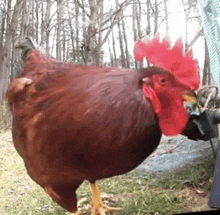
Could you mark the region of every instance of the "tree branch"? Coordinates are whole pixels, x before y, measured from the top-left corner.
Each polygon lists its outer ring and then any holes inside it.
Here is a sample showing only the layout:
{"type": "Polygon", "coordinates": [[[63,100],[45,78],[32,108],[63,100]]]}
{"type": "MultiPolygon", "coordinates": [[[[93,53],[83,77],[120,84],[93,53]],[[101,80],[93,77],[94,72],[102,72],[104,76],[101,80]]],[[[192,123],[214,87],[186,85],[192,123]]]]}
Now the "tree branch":
{"type": "Polygon", "coordinates": [[[75,0],[75,1],[78,5],[83,11],[86,15],[89,19],[90,17],[88,13],[87,13],[84,7],[79,1],[80,0],[75,0]]]}
{"type": "Polygon", "coordinates": [[[186,47],[186,51],[189,50],[198,39],[200,36],[204,35],[204,33],[203,28],[202,28],[193,39],[188,46],[187,44],[186,47]]]}

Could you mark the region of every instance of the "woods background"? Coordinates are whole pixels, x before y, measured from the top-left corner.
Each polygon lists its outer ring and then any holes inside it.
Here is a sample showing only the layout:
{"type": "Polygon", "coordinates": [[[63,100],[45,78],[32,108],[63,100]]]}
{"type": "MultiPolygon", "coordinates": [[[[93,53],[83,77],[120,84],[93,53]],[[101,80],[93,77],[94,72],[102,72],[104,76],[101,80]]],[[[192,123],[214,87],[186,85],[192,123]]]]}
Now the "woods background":
{"type": "MultiPolygon", "coordinates": [[[[136,68],[141,65],[136,64],[133,58],[133,52],[134,42],[147,35],[150,36],[160,33],[160,35],[174,35],[176,31],[172,23],[177,22],[183,19],[185,24],[181,27],[184,31],[183,40],[185,44],[185,50],[192,48],[201,38],[203,51],[205,49],[201,68],[203,76],[203,83],[210,84],[209,61],[207,48],[204,37],[202,25],[202,21],[197,0],[109,0],[0,0],[0,100],[3,104],[4,98],[4,93],[8,85],[18,74],[21,70],[22,66],[21,53],[15,47],[19,42],[23,41],[25,37],[29,37],[35,40],[36,42],[45,53],[53,56],[59,60],[80,64],[86,64],[90,63],[116,67],[136,68]],[[173,19],[173,14],[176,14],[176,20],[173,19]],[[178,11],[181,11],[181,16],[178,11]]],[[[198,50],[193,50],[194,54],[198,50]]]]}

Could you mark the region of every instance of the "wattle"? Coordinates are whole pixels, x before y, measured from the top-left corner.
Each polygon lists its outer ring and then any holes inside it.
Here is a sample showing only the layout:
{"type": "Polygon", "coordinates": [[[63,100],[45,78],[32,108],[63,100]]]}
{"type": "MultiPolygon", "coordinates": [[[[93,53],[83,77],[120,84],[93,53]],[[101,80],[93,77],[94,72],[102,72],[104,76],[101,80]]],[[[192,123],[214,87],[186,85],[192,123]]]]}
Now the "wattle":
{"type": "Polygon", "coordinates": [[[145,97],[149,99],[151,103],[153,108],[159,119],[159,123],[162,133],[167,136],[172,136],[176,135],[181,134],[185,127],[188,121],[188,116],[186,111],[183,105],[183,101],[181,97],[175,94],[167,92],[162,94],[157,95],[150,86],[144,85],[143,88],[143,92],[145,96],[145,97]]]}

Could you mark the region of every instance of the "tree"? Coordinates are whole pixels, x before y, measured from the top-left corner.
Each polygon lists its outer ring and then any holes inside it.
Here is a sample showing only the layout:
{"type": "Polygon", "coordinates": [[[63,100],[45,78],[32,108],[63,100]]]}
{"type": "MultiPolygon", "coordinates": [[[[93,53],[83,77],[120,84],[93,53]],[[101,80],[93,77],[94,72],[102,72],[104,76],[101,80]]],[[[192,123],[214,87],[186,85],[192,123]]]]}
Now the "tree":
{"type": "Polygon", "coordinates": [[[0,54],[0,72],[1,70],[0,77],[0,100],[2,100],[3,95],[10,80],[10,75],[12,71],[10,61],[12,57],[12,48],[14,47],[17,29],[18,28],[17,21],[21,12],[22,4],[23,0],[16,0],[16,3],[12,14],[10,13],[11,7],[11,0],[8,0],[7,16],[6,20],[6,32],[5,43],[0,54]]]}

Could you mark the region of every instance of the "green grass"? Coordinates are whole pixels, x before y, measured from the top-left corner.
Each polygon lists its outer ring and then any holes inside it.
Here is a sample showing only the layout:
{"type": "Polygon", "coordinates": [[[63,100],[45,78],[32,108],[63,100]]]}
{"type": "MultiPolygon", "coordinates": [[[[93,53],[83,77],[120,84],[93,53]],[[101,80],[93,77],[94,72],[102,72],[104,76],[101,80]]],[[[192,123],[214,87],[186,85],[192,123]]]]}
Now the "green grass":
{"type": "Polygon", "coordinates": [[[211,183],[209,183],[209,180],[211,180],[213,175],[214,169],[215,159],[212,153],[209,158],[210,159],[203,160],[203,162],[199,164],[195,164],[187,168],[187,167],[174,174],[166,173],[163,174],[162,177],[157,177],[155,183],[154,181],[154,186],[156,186],[160,187],[164,189],[183,189],[184,187],[185,186],[198,187],[205,182],[207,182],[206,185],[209,190],[211,187],[211,183]]]}
{"type": "MultiPolygon", "coordinates": [[[[174,174],[167,173],[163,175],[138,175],[133,171],[125,175],[110,178],[98,181],[98,183],[104,202],[110,206],[122,208],[122,210],[109,213],[112,215],[134,215],[142,215],[147,214],[151,215],[162,214],[173,214],[182,212],[206,210],[208,209],[207,201],[212,179],[214,159],[212,155],[210,159],[206,160],[201,164],[183,169],[179,172],[174,174]]],[[[0,215],[52,215],[64,215],[68,213],[51,200],[45,193],[43,189],[33,182],[27,174],[22,160],[14,149],[11,138],[10,131],[0,134],[0,215]]],[[[90,214],[90,191],[89,184],[86,180],[77,191],[79,208],[83,214],[90,214]]]]}

